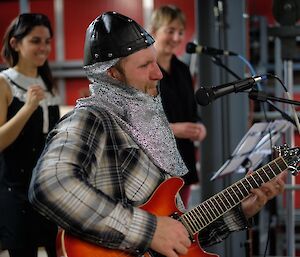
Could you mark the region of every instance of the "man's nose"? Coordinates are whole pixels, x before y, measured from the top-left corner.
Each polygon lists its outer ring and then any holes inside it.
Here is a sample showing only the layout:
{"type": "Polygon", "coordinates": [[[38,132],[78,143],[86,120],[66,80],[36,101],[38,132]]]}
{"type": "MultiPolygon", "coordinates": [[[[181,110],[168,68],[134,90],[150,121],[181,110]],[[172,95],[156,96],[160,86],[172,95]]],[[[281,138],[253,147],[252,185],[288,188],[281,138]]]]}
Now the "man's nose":
{"type": "Polygon", "coordinates": [[[155,63],[153,69],[152,73],[151,74],[151,79],[156,80],[161,80],[163,77],[163,75],[157,63],[155,63]]]}

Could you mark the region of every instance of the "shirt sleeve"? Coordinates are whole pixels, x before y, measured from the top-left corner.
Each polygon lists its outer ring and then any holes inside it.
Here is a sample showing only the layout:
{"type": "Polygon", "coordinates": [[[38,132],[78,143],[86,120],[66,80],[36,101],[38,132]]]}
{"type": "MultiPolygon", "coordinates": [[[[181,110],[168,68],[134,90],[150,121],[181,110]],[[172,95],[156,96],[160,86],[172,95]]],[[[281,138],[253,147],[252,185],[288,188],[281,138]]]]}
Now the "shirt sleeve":
{"type": "MultiPolygon", "coordinates": [[[[93,174],[93,169],[97,169],[100,161],[105,167],[105,162],[110,163],[105,148],[109,139],[103,128],[103,124],[90,113],[77,111],[76,115],[70,115],[60,122],[56,129],[51,132],[48,143],[34,170],[29,192],[29,199],[38,211],[52,220],[65,230],[83,239],[98,245],[127,251],[133,253],[144,252],[149,246],[156,227],[156,217],[150,213],[134,206],[106,192],[115,192],[114,187],[121,191],[123,186],[121,180],[115,179],[115,184],[106,190],[102,190],[91,182],[90,178],[93,174]],[[102,156],[95,156],[95,151],[102,156]]],[[[122,169],[116,164],[115,170],[122,169]]]]}
{"type": "Polygon", "coordinates": [[[222,241],[229,236],[229,234],[235,231],[238,231],[246,229],[251,225],[244,215],[241,209],[241,206],[238,206],[225,214],[220,218],[204,229],[204,230],[199,233],[198,238],[201,246],[206,247],[218,243],[222,241]]]}

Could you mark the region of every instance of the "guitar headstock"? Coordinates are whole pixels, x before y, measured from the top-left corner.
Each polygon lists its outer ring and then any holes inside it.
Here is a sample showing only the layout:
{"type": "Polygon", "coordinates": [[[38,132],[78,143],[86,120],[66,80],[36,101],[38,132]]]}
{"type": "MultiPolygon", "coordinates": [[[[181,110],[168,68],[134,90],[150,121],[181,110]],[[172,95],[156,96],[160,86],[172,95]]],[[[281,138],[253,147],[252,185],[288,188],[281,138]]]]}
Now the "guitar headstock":
{"type": "Polygon", "coordinates": [[[288,165],[288,169],[294,176],[298,175],[300,167],[299,168],[300,158],[300,148],[298,147],[294,147],[292,148],[290,147],[286,144],[279,146],[274,146],[273,148],[277,156],[282,156],[287,163],[288,165]]]}

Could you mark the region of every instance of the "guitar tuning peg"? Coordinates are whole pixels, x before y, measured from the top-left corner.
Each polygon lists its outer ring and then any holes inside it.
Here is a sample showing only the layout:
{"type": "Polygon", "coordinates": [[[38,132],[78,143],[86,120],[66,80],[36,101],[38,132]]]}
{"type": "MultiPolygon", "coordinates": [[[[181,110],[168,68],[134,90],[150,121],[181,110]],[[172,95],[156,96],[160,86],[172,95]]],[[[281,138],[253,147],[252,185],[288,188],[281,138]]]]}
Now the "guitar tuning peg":
{"type": "Polygon", "coordinates": [[[287,169],[290,173],[291,171],[291,173],[293,176],[297,176],[299,173],[300,167],[296,167],[291,165],[290,166],[289,165],[287,169]]]}
{"type": "Polygon", "coordinates": [[[277,158],[276,157],[284,155],[281,148],[283,146],[273,146],[272,148],[272,152],[273,158],[277,158]]]}

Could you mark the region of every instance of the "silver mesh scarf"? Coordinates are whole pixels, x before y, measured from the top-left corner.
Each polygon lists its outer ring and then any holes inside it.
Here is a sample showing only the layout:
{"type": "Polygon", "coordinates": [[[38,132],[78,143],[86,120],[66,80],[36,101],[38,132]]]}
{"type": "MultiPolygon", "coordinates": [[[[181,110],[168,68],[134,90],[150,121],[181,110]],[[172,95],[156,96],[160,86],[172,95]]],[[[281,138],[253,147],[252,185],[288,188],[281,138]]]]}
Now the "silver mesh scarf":
{"type": "Polygon", "coordinates": [[[76,107],[87,106],[95,106],[104,109],[114,117],[121,128],[125,130],[131,137],[143,150],[157,166],[164,170],[171,175],[181,176],[187,173],[188,171],[177,149],[175,139],[171,130],[163,109],[160,96],[154,97],[144,93],[113,78],[106,74],[106,70],[117,62],[118,58],[107,62],[99,63],[84,67],[88,78],[91,82],[90,86],[91,96],[87,98],[78,100],[76,107]]]}

